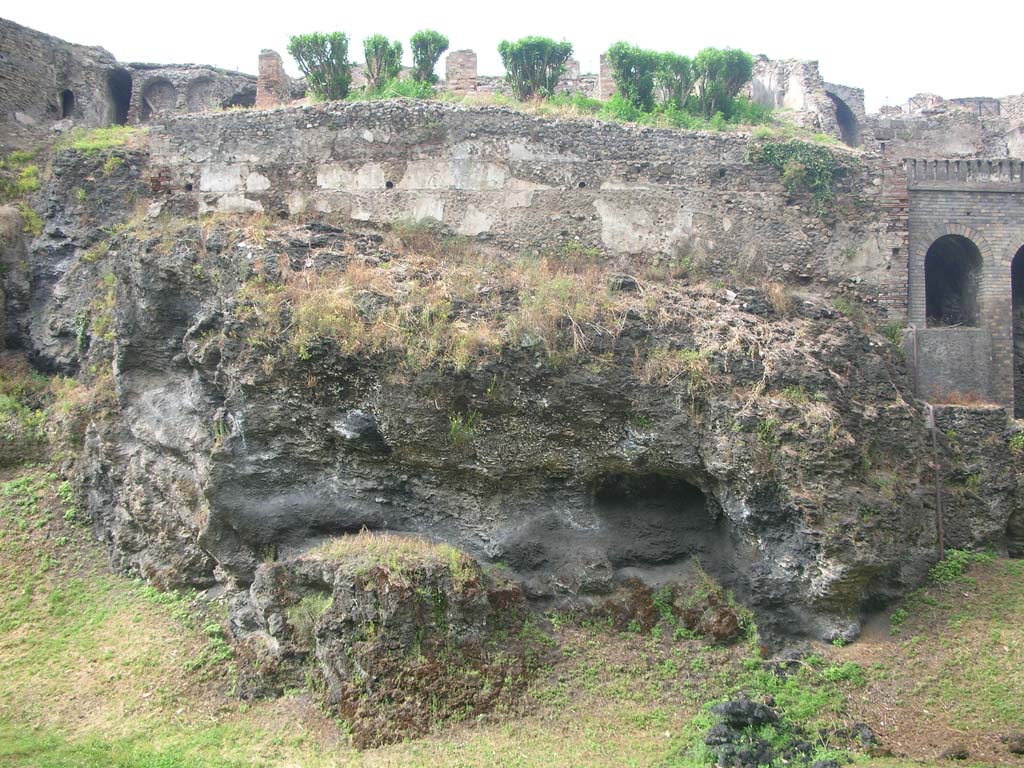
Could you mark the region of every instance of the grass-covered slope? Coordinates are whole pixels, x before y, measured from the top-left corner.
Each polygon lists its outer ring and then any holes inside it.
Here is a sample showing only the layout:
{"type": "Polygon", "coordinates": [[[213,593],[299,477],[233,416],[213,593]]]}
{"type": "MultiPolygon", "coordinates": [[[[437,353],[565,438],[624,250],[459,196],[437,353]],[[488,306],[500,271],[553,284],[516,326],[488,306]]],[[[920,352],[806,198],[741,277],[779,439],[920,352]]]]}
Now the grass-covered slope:
{"type": "MultiPolygon", "coordinates": [[[[847,647],[818,646],[780,677],[759,646],[754,628],[739,644],[722,648],[697,639],[665,613],[652,631],[616,630],[607,622],[553,617],[559,657],[537,677],[520,703],[476,721],[457,722],[427,737],[361,753],[349,746],[344,722],[326,717],[313,692],[297,688],[276,701],[241,701],[234,695],[235,663],[220,627],[224,609],[212,596],[162,594],[136,580],[109,572],[105,551],[95,542],[59,472],[60,450],[27,462],[8,461],[0,473],[0,764],[15,766],[388,766],[683,766],[707,764],[712,758],[702,736],[715,720],[708,707],[743,690],[757,701],[773,701],[782,721],[754,734],[779,746],[807,741],[815,756],[889,765],[932,763],[950,746],[964,746],[971,764],[1023,764],[1000,738],[1024,727],[1024,562],[953,554],[933,570],[931,583],[875,624],[862,640],[847,647]],[[854,723],[866,723],[882,742],[869,750],[849,734],[854,723]]],[[[51,445],[60,444],[58,425],[82,398],[67,382],[43,380],[9,361],[5,365],[5,430],[10,433],[19,419],[48,433],[51,445]]]]}

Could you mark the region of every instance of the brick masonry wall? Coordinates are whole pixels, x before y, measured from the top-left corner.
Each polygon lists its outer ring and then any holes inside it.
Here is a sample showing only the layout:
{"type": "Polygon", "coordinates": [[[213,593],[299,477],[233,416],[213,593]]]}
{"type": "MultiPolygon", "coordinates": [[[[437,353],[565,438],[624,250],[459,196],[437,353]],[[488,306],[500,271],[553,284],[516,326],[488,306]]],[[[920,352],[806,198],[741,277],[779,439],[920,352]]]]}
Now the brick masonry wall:
{"type": "MultiPolygon", "coordinates": [[[[1005,179],[998,173],[967,178],[965,170],[959,174],[962,178],[936,178],[934,171],[914,173],[914,163],[909,164],[910,234],[909,285],[909,322],[922,329],[926,325],[925,258],[929,247],[942,236],[951,234],[966,237],[978,247],[983,260],[979,294],[980,326],[991,336],[991,395],[995,401],[1008,406],[1013,404],[1013,362],[1011,284],[1011,261],[1024,244],[1024,182],[1021,178],[1021,161],[1016,161],[1016,178],[1009,177],[1010,162],[1004,161],[1005,179]]],[[[947,167],[945,161],[940,161],[943,169],[947,167]]]]}
{"type": "Polygon", "coordinates": [[[893,235],[881,209],[885,167],[869,157],[840,192],[840,201],[829,218],[818,217],[813,199],[788,196],[775,169],[746,162],[747,137],[739,134],[683,132],[585,120],[550,120],[500,108],[470,108],[437,102],[388,101],[372,103],[334,103],[277,110],[175,117],[151,133],[152,162],[171,171],[174,205],[193,211],[258,211],[287,216],[329,215],[384,224],[402,220],[435,219],[450,231],[512,249],[553,247],[574,240],[612,256],[691,263],[710,275],[734,275],[746,280],[774,279],[827,292],[849,291],[899,314],[899,295],[886,286],[905,253],[893,255],[893,235]]]}

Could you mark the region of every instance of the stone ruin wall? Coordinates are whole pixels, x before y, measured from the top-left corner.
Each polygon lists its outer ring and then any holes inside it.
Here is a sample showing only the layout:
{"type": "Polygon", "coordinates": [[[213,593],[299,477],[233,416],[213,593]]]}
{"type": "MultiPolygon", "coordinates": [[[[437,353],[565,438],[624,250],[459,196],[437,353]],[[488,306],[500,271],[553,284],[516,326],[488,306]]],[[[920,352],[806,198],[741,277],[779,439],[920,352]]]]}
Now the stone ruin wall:
{"type": "Polygon", "coordinates": [[[555,121],[497,108],[468,108],[434,102],[329,103],[260,112],[242,112],[174,117],[151,133],[152,172],[165,178],[170,195],[164,204],[183,213],[251,211],[286,217],[325,215],[375,223],[436,220],[448,231],[513,250],[546,248],[575,241],[611,256],[691,264],[709,276],[762,276],[819,291],[850,290],[895,316],[905,312],[905,234],[883,208],[893,170],[878,158],[866,160],[832,217],[820,218],[811,199],[789,199],[774,168],[746,163],[747,136],[723,133],[689,133],[583,120],[555,121]]]}
{"type": "Polygon", "coordinates": [[[132,74],[132,98],[127,122],[133,124],[158,120],[169,114],[192,113],[236,107],[253,107],[256,100],[257,78],[246,74],[197,65],[173,65],[129,64],[125,66],[132,74]]]}

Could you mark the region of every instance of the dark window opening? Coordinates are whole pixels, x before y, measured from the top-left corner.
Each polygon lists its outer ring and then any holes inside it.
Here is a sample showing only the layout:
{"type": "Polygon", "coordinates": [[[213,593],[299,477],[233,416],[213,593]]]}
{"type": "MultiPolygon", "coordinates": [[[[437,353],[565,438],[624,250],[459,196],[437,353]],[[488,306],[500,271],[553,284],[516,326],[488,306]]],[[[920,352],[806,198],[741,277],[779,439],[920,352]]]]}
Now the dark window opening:
{"type": "Polygon", "coordinates": [[[255,106],[256,92],[255,86],[244,88],[244,89],[231,95],[229,98],[221,102],[222,108],[240,107],[249,108],[255,106]]]}
{"type": "Polygon", "coordinates": [[[115,125],[122,125],[127,124],[132,94],[132,79],[130,73],[123,69],[113,69],[108,75],[108,85],[111,107],[109,118],[111,123],[115,125]]]}
{"type": "Polygon", "coordinates": [[[385,185],[386,189],[393,189],[394,185],[393,181],[388,180],[390,181],[386,181],[385,185]]]}
{"type": "Polygon", "coordinates": [[[65,89],[61,94],[61,119],[73,117],[75,110],[75,98],[74,94],[71,90],[65,89]]]}
{"type": "Polygon", "coordinates": [[[840,137],[843,142],[849,146],[854,147],[859,146],[861,142],[860,131],[860,127],[854,114],[850,108],[841,98],[830,92],[826,92],[834,104],[836,112],[836,118],[840,133],[840,137]]]}
{"type": "MultiPolygon", "coordinates": [[[[1013,356],[1014,418],[1024,418],[1024,247],[1020,247],[1011,263],[1012,324],[1013,356]]],[[[1022,533],[1024,533],[1024,518],[1021,519],[1022,533]]]]}
{"type": "Polygon", "coordinates": [[[928,250],[925,261],[926,318],[928,327],[957,326],[977,326],[979,322],[978,292],[981,274],[982,258],[977,246],[967,238],[957,235],[946,235],[935,241],[928,250]]]}

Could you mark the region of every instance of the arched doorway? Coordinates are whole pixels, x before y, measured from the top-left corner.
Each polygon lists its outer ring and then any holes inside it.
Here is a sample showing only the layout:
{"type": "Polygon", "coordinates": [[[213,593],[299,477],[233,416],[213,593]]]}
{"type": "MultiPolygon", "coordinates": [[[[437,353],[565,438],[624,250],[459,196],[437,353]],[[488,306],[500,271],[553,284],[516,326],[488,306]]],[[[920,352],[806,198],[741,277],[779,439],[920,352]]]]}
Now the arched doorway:
{"type": "Polygon", "coordinates": [[[66,89],[61,92],[61,118],[64,119],[73,117],[75,110],[75,97],[73,91],[66,89]]]}
{"type": "Polygon", "coordinates": [[[982,260],[978,247],[968,238],[958,235],[946,235],[937,239],[928,249],[925,260],[926,321],[927,327],[975,326],[979,324],[978,290],[981,276],[982,260]]]}
{"type": "Polygon", "coordinates": [[[1011,263],[1012,326],[1013,350],[1014,418],[1024,418],[1024,247],[1020,247],[1011,263]]]}
{"type": "Polygon", "coordinates": [[[130,73],[124,69],[113,69],[108,74],[108,88],[111,106],[109,116],[110,123],[117,125],[123,125],[127,123],[132,94],[132,79],[130,73]]]}
{"type": "Polygon", "coordinates": [[[855,115],[845,101],[832,92],[825,92],[835,105],[836,118],[840,133],[841,140],[850,147],[860,146],[860,127],[855,115]]]}
{"type": "Polygon", "coordinates": [[[177,105],[177,92],[172,83],[165,79],[158,79],[146,85],[142,94],[142,104],[140,112],[140,121],[145,122],[150,120],[153,116],[174,111],[177,105]]]}

